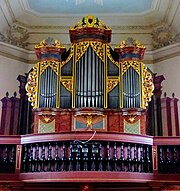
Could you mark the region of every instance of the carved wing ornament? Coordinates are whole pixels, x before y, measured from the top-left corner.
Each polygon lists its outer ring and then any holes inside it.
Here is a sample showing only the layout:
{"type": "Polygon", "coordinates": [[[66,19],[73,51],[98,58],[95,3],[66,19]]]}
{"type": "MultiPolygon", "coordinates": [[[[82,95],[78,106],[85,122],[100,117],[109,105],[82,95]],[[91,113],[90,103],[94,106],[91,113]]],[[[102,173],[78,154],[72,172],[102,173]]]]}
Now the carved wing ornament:
{"type": "Polygon", "coordinates": [[[118,84],[119,82],[119,78],[118,77],[116,78],[108,78],[107,81],[107,93],[111,92],[118,84]]]}
{"type": "Polygon", "coordinates": [[[117,66],[119,68],[120,67],[120,63],[119,62],[114,60],[110,52],[110,47],[108,44],[106,47],[106,51],[107,55],[111,62],[117,66]]]}
{"type": "Polygon", "coordinates": [[[90,42],[90,44],[93,49],[96,53],[99,58],[104,62],[105,61],[104,54],[105,50],[104,52],[104,43],[98,42],[90,42]]]}
{"type": "Polygon", "coordinates": [[[50,67],[56,74],[57,76],[58,74],[58,70],[59,62],[55,61],[45,61],[43,62],[39,62],[40,66],[40,73],[42,76],[43,72],[48,68],[46,67],[50,67]]]}
{"type": "Polygon", "coordinates": [[[122,68],[122,76],[131,66],[140,76],[140,66],[142,62],[130,60],[128,61],[121,62],[122,68]]]}
{"type": "Polygon", "coordinates": [[[72,78],[68,78],[70,79],[61,79],[61,82],[64,87],[71,93],[73,92],[73,82],[72,78]]]}
{"type": "Polygon", "coordinates": [[[31,105],[34,107],[32,108],[36,108],[37,106],[36,100],[37,96],[38,88],[38,73],[39,63],[38,63],[33,67],[33,71],[29,73],[28,80],[26,86],[26,88],[28,99],[31,103],[31,105]]]}
{"type": "Polygon", "coordinates": [[[142,90],[143,94],[143,107],[146,108],[144,107],[148,106],[148,102],[151,101],[151,98],[153,94],[154,86],[152,76],[148,70],[147,71],[147,67],[143,66],[142,74],[143,82],[142,88],[143,92],[142,90]]]}
{"type": "Polygon", "coordinates": [[[86,42],[87,41],[83,42],[76,43],[76,62],[78,62],[78,61],[84,54],[87,50],[89,46],[89,42],[88,41],[86,42]]]}

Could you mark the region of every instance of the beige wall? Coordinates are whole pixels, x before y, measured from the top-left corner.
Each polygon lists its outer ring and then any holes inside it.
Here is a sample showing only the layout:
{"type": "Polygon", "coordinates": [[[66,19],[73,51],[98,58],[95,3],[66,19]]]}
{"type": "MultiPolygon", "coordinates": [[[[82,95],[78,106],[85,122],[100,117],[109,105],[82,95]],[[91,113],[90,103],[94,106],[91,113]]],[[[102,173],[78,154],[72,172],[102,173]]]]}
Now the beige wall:
{"type": "Polygon", "coordinates": [[[180,56],[177,56],[157,63],[154,66],[154,70],[157,74],[158,75],[164,75],[165,79],[162,84],[163,86],[163,93],[166,92],[167,94],[167,96],[171,97],[173,92],[177,98],[180,98],[180,56]]]}
{"type": "MultiPolygon", "coordinates": [[[[5,57],[0,55],[0,99],[2,99],[6,94],[6,92],[9,92],[9,97],[13,96],[13,95],[16,90],[17,94],[17,97],[19,97],[19,81],[17,81],[17,78],[19,74],[20,74],[24,75],[28,70],[28,65],[25,63],[12,59],[5,57]]],[[[0,102],[0,108],[3,108],[2,107],[2,102],[0,102]]],[[[1,115],[1,109],[0,110],[0,117],[1,115]]]]}

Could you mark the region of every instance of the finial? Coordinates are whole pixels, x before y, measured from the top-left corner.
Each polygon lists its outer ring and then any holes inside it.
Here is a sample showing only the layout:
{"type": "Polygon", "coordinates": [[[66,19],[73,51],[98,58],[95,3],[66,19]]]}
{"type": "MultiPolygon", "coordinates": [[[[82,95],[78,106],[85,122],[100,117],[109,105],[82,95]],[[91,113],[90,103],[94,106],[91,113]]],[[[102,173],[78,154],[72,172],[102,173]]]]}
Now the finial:
{"type": "Polygon", "coordinates": [[[15,93],[14,91],[14,97],[18,96],[17,95],[16,91],[15,93]]]}
{"type": "Polygon", "coordinates": [[[6,97],[8,98],[9,97],[9,93],[7,91],[6,93],[6,97]]]}

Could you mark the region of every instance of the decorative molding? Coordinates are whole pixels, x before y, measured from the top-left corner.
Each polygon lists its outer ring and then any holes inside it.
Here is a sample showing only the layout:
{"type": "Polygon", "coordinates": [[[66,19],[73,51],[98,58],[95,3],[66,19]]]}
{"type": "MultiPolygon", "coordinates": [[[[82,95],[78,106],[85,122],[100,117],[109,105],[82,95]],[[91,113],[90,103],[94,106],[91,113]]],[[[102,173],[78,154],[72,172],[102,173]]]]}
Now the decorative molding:
{"type": "Polygon", "coordinates": [[[114,78],[110,78],[110,76],[107,80],[107,93],[108,93],[114,89],[117,85],[119,82],[119,78],[118,77],[113,79],[114,78]]]}
{"type": "Polygon", "coordinates": [[[176,33],[174,29],[170,26],[165,23],[161,23],[160,25],[154,27],[154,29],[152,31],[152,43],[154,51],[156,49],[158,49],[164,47],[168,45],[174,44],[180,42],[180,33],[176,33]]]}
{"type": "Polygon", "coordinates": [[[3,42],[13,45],[17,46],[18,47],[25,48],[30,44],[27,41],[28,37],[29,39],[29,34],[27,30],[27,29],[24,28],[20,26],[13,24],[7,29],[6,34],[6,36],[1,33],[0,34],[0,41],[3,42]]]}
{"type": "MultiPolygon", "coordinates": [[[[62,26],[58,25],[54,26],[50,25],[29,25],[31,24],[27,25],[27,24],[17,20],[15,20],[15,24],[16,24],[29,29],[54,29],[67,30],[67,31],[72,27],[70,26],[62,26]]],[[[115,26],[115,25],[113,26],[109,25],[109,27],[113,30],[152,30],[152,29],[154,25],[147,25],[131,26],[123,25],[125,26],[120,25],[122,26],[115,26]]]]}
{"type": "Polygon", "coordinates": [[[62,84],[66,89],[67,90],[71,93],[73,92],[73,87],[72,78],[70,79],[62,79],[60,80],[62,84]]]}

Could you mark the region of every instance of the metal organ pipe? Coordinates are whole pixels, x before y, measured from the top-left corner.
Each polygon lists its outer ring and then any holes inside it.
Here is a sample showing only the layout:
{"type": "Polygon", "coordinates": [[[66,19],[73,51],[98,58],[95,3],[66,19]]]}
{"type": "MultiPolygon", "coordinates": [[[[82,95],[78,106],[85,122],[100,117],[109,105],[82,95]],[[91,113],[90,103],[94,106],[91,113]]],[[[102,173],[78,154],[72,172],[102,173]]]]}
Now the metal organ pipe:
{"type": "Polygon", "coordinates": [[[140,89],[139,80],[139,76],[135,70],[131,67],[126,71],[126,72],[123,77],[123,92],[124,96],[123,97],[124,103],[124,107],[127,108],[131,108],[140,107],[140,89]]]}
{"type": "Polygon", "coordinates": [[[87,71],[88,77],[87,81],[88,85],[86,86],[88,86],[87,91],[87,95],[88,93],[87,97],[88,97],[87,99],[88,103],[88,107],[92,107],[92,103],[91,105],[92,101],[92,62],[94,61],[91,61],[91,58],[92,54],[91,56],[92,49],[90,48],[88,48],[87,55],[88,53],[87,60],[87,71]]]}
{"type": "Polygon", "coordinates": [[[40,83],[40,107],[55,108],[56,106],[56,87],[57,77],[54,71],[49,67],[47,67],[45,71],[42,73],[40,83]]]}
{"type": "Polygon", "coordinates": [[[48,75],[47,68],[44,73],[45,77],[45,87],[43,91],[44,93],[44,98],[45,102],[44,107],[47,107],[48,105],[47,92],[48,94],[48,82],[47,84],[48,80],[48,75]]]}
{"type": "Polygon", "coordinates": [[[91,80],[92,86],[92,107],[95,107],[95,99],[96,93],[95,92],[96,80],[96,76],[95,72],[96,72],[95,57],[93,53],[93,50],[92,52],[92,82],[91,80]]]}
{"type": "Polygon", "coordinates": [[[85,53],[76,64],[76,107],[103,107],[103,101],[104,81],[104,64],[96,54],[90,46],[85,53]]]}

